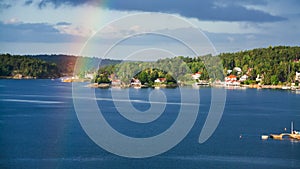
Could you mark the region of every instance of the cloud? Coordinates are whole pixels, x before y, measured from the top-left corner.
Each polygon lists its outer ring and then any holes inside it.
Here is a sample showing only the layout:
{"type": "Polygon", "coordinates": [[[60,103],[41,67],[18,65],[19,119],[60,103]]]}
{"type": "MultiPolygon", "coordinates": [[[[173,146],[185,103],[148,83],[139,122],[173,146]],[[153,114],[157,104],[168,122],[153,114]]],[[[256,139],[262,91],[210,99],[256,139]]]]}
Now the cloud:
{"type": "Polygon", "coordinates": [[[7,9],[13,6],[9,3],[2,0],[0,0],[0,12],[1,12],[5,9],[7,9]]]}
{"type": "Polygon", "coordinates": [[[38,5],[40,7],[38,8],[43,8],[50,4],[54,5],[55,9],[56,8],[62,5],[67,5],[76,6],[84,4],[88,4],[93,5],[101,4],[101,1],[95,0],[41,0],[38,5]]]}
{"type": "Polygon", "coordinates": [[[59,22],[55,25],[60,26],[66,26],[73,25],[71,23],[67,22],[59,22]]]}
{"type": "Polygon", "coordinates": [[[61,33],[61,31],[57,29],[52,25],[44,23],[31,23],[13,22],[8,23],[10,22],[3,23],[5,22],[0,22],[0,41],[3,42],[41,42],[46,43],[67,42],[73,42],[82,37],[67,34],[61,33]]]}
{"type": "Polygon", "coordinates": [[[299,46],[299,42],[297,37],[299,37],[299,33],[295,34],[286,33],[274,34],[252,33],[239,34],[227,33],[215,33],[205,32],[205,33],[219,52],[235,52],[248,49],[259,48],[267,47],[271,45],[272,46],[282,45],[293,46],[299,46]]]}
{"type": "Polygon", "coordinates": [[[262,22],[274,22],[279,21],[286,20],[286,18],[280,16],[276,16],[261,10],[249,8],[247,8],[247,5],[257,4],[262,5],[266,4],[265,0],[261,2],[259,1],[249,0],[241,2],[235,0],[225,1],[217,0],[213,1],[206,1],[192,0],[188,1],[172,0],[173,1],[167,0],[162,1],[160,0],[127,0],[111,1],[107,3],[110,5],[106,5],[105,1],[85,0],[42,0],[39,4],[40,9],[50,4],[57,8],[62,5],[66,5],[77,6],[85,4],[101,6],[107,8],[115,10],[126,11],[136,11],[155,12],[176,13],[186,17],[196,18],[200,20],[225,21],[239,21],[262,22]]]}
{"type": "Polygon", "coordinates": [[[90,29],[83,26],[79,26],[65,25],[56,25],[55,28],[62,34],[72,35],[73,36],[84,37],[88,38],[89,37],[93,34],[93,31],[90,29]]]}
{"type": "Polygon", "coordinates": [[[33,0],[29,0],[25,1],[24,5],[28,5],[27,6],[32,4],[33,2],[33,0]]]}

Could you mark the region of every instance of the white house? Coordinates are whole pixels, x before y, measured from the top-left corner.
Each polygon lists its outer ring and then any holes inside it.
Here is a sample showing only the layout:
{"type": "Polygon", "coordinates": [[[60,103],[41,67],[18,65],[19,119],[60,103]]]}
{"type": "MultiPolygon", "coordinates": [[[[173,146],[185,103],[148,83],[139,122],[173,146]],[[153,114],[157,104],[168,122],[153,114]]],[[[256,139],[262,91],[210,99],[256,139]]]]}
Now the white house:
{"type": "Polygon", "coordinates": [[[256,78],[257,83],[258,82],[261,82],[262,81],[262,77],[260,77],[259,73],[256,78]]]}
{"type": "Polygon", "coordinates": [[[85,76],[86,79],[94,79],[95,73],[86,73],[85,76]]]}
{"type": "Polygon", "coordinates": [[[201,72],[197,72],[197,73],[192,74],[192,78],[195,80],[199,79],[201,76],[201,72]]]}
{"type": "Polygon", "coordinates": [[[140,80],[138,79],[133,78],[131,81],[131,85],[136,86],[140,86],[141,84],[140,80]]]}
{"type": "Polygon", "coordinates": [[[232,70],[227,70],[227,74],[233,73],[232,72],[232,70]]]}
{"type": "Polygon", "coordinates": [[[225,78],[225,85],[228,86],[239,86],[240,85],[240,81],[238,81],[236,76],[234,75],[230,75],[226,77],[225,78]]]}
{"type": "Polygon", "coordinates": [[[242,73],[242,69],[238,67],[235,67],[233,70],[237,72],[237,74],[241,74],[242,73]]]}
{"type": "Polygon", "coordinates": [[[300,83],[300,73],[296,72],[295,81],[299,81],[300,83]]]}
{"type": "Polygon", "coordinates": [[[166,82],[166,78],[158,78],[153,82],[158,83],[162,83],[166,82]]]}
{"type": "Polygon", "coordinates": [[[121,84],[121,80],[117,79],[113,79],[115,80],[112,80],[111,85],[114,86],[120,86],[121,84]]]}
{"type": "Polygon", "coordinates": [[[247,80],[249,76],[245,74],[246,75],[241,76],[240,81],[241,82],[246,81],[247,80]]]}

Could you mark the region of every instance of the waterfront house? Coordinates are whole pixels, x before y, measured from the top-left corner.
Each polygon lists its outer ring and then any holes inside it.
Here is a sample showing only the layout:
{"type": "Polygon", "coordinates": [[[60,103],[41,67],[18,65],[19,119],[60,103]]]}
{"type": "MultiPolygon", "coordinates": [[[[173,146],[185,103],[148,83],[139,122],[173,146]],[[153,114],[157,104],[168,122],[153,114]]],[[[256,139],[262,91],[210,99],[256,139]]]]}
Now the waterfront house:
{"type": "Polygon", "coordinates": [[[296,72],[295,81],[296,81],[300,82],[300,73],[296,72]]]}
{"type": "Polygon", "coordinates": [[[258,82],[261,82],[263,77],[258,74],[256,78],[257,83],[258,82]]]}
{"type": "Polygon", "coordinates": [[[242,73],[242,69],[238,67],[236,67],[232,70],[235,71],[236,71],[238,75],[242,73]]]}
{"type": "Polygon", "coordinates": [[[237,76],[233,75],[228,75],[230,76],[225,77],[225,86],[239,86],[240,85],[240,81],[237,80],[237,76]]]}
{"type": "Polygon", "coordinates": [[[117,79],[115,79],[111,81],[111,85],[115,87],[117,87],[121,86],[121,80],[117,79]]]}
{"type": "Polygon", "coordinates": [[[193,74],[192,73],[192,77],[194,80],[198,80],[201,76],[201,72],[197,72],[193,74]]]}
{"type": "Polygon", "coordinates": [[[166,82],[166,78],[158,78],[153,82],[158,83],[162,83],[166,82]]]}
{"type": "Polygon", "coordinates": [[[133,86],[141,86],[141,84],[140,80],[136,78],[132,78],[130,84],[133,86]]]}
{"type": "Polygon", "coordinates": [[[22,77],[22,74],[17,74],[13,76],[13,79],[22,79],[23,75],[22,77]]]}
{"type": "Polygon", "coordinates": [[[94,79],[95,75],[95,73],[86,73],[85,76],[86,79],[94,79]]]}
{"type": "Polygon", "coordinates": [[[247,80],[249,76],[245,74],[246,75],[241,76],[240,80],[239,78],[240,82],[243,82],[247,80]]]}

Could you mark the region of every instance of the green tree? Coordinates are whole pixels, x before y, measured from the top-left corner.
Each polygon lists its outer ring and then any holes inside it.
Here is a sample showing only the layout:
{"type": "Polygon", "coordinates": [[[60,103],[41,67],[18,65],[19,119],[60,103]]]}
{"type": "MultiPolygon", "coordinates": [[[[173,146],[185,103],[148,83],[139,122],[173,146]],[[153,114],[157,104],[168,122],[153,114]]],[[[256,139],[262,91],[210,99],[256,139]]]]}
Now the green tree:
{"type": "Polygon", "coordinates": [[[277,85],[279,83],[279,79],[278,79],[277,75],[272,75],[270,80],[272,85],[277,85]]]}

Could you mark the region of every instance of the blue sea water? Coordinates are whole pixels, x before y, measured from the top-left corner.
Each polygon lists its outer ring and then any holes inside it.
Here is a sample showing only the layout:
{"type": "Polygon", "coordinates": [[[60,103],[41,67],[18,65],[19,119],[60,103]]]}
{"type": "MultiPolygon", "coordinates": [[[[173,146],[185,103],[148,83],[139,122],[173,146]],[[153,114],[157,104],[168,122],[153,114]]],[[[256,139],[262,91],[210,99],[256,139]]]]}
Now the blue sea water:
{"type": "MultiPolygon", "coordinates": [[[[196,90],[191,88],[183,88],[181,92],[200,92],[200,106],[197,120],[190,132],[180,143],[170,150],[162,154],[152,157],[139,159],[120,157],[103,149],[93,142],[83,130],[77,117],[74,108],[71,83],[62,83],[57,80],[0,80],[0,168],[30,169],[35,168],[47,169],[60,168],[102,168],[106,169],[159,168],[167,169],[176,168],[180,169],[219,168],[300,168],[300,142],[288,139],[280,140],[261,140],[260,135],[265,134],[285,132],[284,127],[289,133],[290,127],[290,122],[294,121],[295,129],[300,129],[300,95],[289,91],[277,90],[259,90],[255,89],[237,90],[227,90],[225,110],[219,125],[213,135],[203,144],[198,144],[198,138],[210,107],[211,93],[211,88],[201,88],[196,90]]],[[[168,101],[165,111],[155,122],[147,124],[132,123],[118,113],[111,95],[111,89],[95,89],[98,104],[101,111],[109,123],[117,131],[132,137],[140,138],[153,136],[163,132],[171,126],[178,115],[181,100],[179,88],[175,89],[159,89],[165,94],[168,101]]],[[[151,106],[147,101],[150,93],[156,89],[120,89],[120,94],[128,90],[133,105],[137,110],[146,111],[151,106]]]]}

